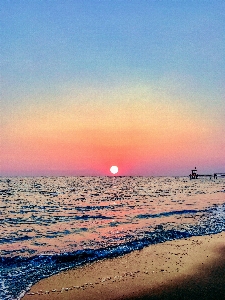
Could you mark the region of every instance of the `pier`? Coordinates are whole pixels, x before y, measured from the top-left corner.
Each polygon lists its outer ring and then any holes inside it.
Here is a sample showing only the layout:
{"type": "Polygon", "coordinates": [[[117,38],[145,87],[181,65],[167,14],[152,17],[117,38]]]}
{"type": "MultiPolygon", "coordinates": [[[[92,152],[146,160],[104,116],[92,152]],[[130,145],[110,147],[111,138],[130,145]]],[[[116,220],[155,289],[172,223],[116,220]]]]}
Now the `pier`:
{"type": "Polygon", "coordinates": [[[214,178],[216,179],[218,176],[225,177],[225,172],[223,173],[214,173],[214,178]]]}
{"type": "Polygon", "coordinates": [[[189,175],[190,179],[196,179],[200,177],[209,177],[211,179],[213,176],[215,180],[216,179],[217,179],[218,176],[225,177],[225,172],[221,172],[223,173],[219,172],[212,174],[214,175],[210,174],[198,174],[197,171],[196,166],[195,169],[191,170],[191,174],[189,175]]]}

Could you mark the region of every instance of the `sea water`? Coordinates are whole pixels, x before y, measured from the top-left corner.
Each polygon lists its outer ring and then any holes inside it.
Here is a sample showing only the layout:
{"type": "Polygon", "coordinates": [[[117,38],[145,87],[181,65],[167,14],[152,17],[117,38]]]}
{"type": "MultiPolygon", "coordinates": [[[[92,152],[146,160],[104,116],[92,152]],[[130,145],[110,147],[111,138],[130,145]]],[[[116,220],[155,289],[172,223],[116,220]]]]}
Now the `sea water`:
{"type": "Polygon", "coordinates": [[[104,258],[118,256],[149,245],[179,238],[217,233],[225,230],[225,178],[212,179],[202,178],[195,180],[190,180],[186,177],[23,177],[6,178],[0,177],[0,299],[20,299],[30,286],[39,280],[63,270],[104,258]]]}

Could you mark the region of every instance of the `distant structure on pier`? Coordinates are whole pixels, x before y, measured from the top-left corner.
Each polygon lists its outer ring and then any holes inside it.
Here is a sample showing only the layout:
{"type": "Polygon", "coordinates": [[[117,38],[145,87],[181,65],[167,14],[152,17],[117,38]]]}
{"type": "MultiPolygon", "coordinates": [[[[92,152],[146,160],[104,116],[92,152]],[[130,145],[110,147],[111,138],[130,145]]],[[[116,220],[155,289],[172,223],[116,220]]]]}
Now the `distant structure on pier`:
{"type": "Polygon", "coordinates": [[[190,179],[196,179],[200,177],[210,177],[210,180],[213,176],[215,180],[216,179],[217,179],[218,176],[225,177],[225,172],[223,173],[214,173],[214,175],[210,174],[198,174],[197,171],[196,166],[195,169],[191,170],[191,174],[189,175],[190,179]]]}
{"type": "Polygon", "coordinates": [[[197,179],[199,175],[197,174],[197,170],[195,166],[195,169],[191,170],[191,174],[189,175],[190,179],[197,179]]]}

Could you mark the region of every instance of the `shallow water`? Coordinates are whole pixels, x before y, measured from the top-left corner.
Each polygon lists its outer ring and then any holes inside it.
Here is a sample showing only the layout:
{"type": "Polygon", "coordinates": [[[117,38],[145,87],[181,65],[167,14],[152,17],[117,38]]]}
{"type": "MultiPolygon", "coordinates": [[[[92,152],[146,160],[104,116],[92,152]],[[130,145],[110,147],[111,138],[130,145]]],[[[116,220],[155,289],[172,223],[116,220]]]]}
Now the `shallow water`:
{"type": "Polygon", "coordinates": [[[65,269],[98,259],[115,256],[142,248],[147,245],[177,238],[215,233],[225,230],[225,178],[219,178],[215,180],[201,178],[197,180],[190,180],[184,177],[42,177],[16,177],[12,178],[0,178],[0,255],[0,299],[17,299],[35,282],[45,277],[65,269]]]}

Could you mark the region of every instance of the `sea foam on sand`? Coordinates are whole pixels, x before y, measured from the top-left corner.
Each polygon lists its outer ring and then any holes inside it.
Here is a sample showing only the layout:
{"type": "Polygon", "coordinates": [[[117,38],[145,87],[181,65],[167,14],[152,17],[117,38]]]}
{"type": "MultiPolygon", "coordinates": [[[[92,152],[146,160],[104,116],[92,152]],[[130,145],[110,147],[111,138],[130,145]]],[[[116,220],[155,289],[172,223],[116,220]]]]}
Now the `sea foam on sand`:
{"type": "Polygon", "coordinates": [[[23,300],[48,299],[91,299],[89,300],[129,299],[225,299],[225,232],[213,235],[201,236],[197,236],[185,239],[175,240],[149,246],[141,250],[130,253],[120,257],[99,261],[74,269],[63,272],[42,280],[35,284],[27,294],[23,298],[23,300]]]}

